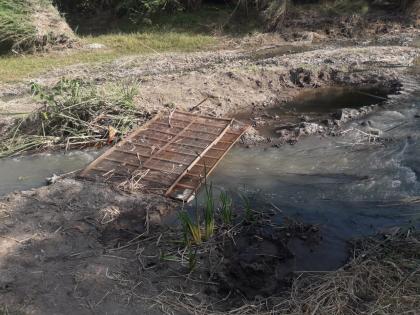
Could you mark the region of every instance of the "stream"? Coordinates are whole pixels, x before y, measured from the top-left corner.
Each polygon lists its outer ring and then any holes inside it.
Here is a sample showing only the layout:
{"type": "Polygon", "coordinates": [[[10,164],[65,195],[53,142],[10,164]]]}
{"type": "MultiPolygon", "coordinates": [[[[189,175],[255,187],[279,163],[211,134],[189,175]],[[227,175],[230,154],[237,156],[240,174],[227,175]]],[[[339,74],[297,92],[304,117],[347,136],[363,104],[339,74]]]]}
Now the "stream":
{"type": "MultiPolygon", "coordinates": [[[[341,266],[348,258],[347,240],[357,237],[374,234],[379,231],[397,226],[409,227],[419,225],[420,213],[420,90],[416,81],[407,84],[407,88],[397,95],[391,95],[378,111],[345,126],[346,133],[342,137],[316,136],[302,138],[296,145],[285,145],[279,148],[264,148],[260,147],[246,148],[237,146],[229,152],[210,177],[215,192],[228,191],[237,205],[241,203],[239,195],[244,194],[249,198],[254,209],[277,208],[283,212],[274,219],[280,222],[285,215],[301,222],[319,225],[323,241],[314,247],[308,248],[301,240],[293,240],[295,270],[333,270],[341,266]],[[374,141],[365,135],[373,130],[385,141],[374,141]]],[[[16,190],[23,190],[45,185],[47,177],[81,169],[98,156],[101,152],[91,150],[62,153],[39,154],[0,160],[0,196],[16,190]]],[[[339,107],[357,107],[359,95],[359,106],[373,103],[372,97],[346,90],[342,91],[335,89],[314,91],[290,104],[289,108],[300,112],[323,115],[333,110],[340,99],[339,107]]],[[[196,199],[202,202],[205,194],[201,192],[196,199]]],[[[376,95],[383,99],[383,92],[377,91],[376,95]]]]}
{"type": "MultiPolygon", "coordinates": [[[[420,90],[412,90],[393,96],[383,106],[381,110],[346,126],[347,132],[343,137],[331,137],[315,136],[303,138],[298,144],[266,149],[237,147],[230,151],[212,175],[210,179],[216,192],[223,190],[230,192],[236,202],[240,204],[239,194],[245,194],[252,201],[254,209],[275,207],[282,210],[284,215],[289,216],[303,222],[319,225],[324,240],[313,250],[294,243],[296,270],[332,270],[338,268],[347,260],[348,254],[347,240],[357,237],[374,234],[380,231],[386,231],[396,226],[409,227],[419,225],[420,213],[420,148],[419,144],[420,124],[420,90]],[[381,137],[387,140],[383,143],[372,142],[362,133],[369,130],[379,130],[381,137]]],[[[198,200],[204,197],[202,192],[198,200]]]]}
{"type": "Polygon", "coordinates": [[[85,151],[73,151],[66,153],[61,152],[47,153],[43,153],[13,158],[8,158],[0,159],[0,172],[1,176],[0,185],[0,196],[7,194],[11,192],[25,190],[46,185],[46,179],[54,174],[59,175],[78,170],[83,168],[97,157],[102,152],[90,150],[85,151]]]}

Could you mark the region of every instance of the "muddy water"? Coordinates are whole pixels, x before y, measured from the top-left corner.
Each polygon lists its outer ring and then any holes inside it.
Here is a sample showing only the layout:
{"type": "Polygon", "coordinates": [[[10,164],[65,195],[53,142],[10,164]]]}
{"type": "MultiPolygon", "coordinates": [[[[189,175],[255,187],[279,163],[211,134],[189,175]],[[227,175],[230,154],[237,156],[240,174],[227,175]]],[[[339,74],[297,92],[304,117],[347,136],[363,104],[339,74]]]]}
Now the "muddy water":
{"type": "Polygon", "coordinates": [[[24,190],[42,186],[46,184],[46,178],[50,177],[54,174],[59,175],[80,169],[84,167],[96,157],[100,153],[95,151],[74,151],[66,154],[62,153],[36,154],[37,155],[25,156],[16,158],[0,159],[0,196],[16,190],[24,190]]]}
{"type": "MultiPolygon", "coordinates": [[[[247,194],[256,208],[270,208],[272,203],[287,215],[308,223],[320,224],[324,240],[315,248],[308,250],[298,242],[294,245],[296,270],[329,270],[340,266],[348,255],[345,244],[348,239],[359,236],[373,234],[380,230],[399,225],[407,226],[418,225],[420,216],[420,91],[410,91],[410,94],[395,96],[384,105],[382,110],[362,120],[353,122],[346,127],[357,129],[367,132],[369,128],[381,131],[381,136],[388,139],[384,144],[369,144],[363,134],[356,130],[350,131],[343,137],[307,137],[294,146],[287,145],[278,149],[242,148],[238,147],[232,150],[222,162],[210,179],[218,190],[228,190],[233,195],[238,196],[238,192],[247,194]]],[[[326,101],[325,106],[331,110],[331,104],[326,101]]],[[[318,105],[322,107],[324,103],[320,101],[318,105]]]]}
{"type": "Polygon", "coordinates": [[[375,88],[361,88],[357,89],[348,87],[330,87],[326,88],[322,88],[309,90],[304,92],[292,101],[287,103],[283,106],[274,107],[267,111],[272,114],[287,112],[292,112],[309,114],[311,113],[316,115],[334,112],[339,109],[344,108],[359,108],[361,107],[379,103],[387,99],[387,95],[391,92],[387,89],[375,88]]]}

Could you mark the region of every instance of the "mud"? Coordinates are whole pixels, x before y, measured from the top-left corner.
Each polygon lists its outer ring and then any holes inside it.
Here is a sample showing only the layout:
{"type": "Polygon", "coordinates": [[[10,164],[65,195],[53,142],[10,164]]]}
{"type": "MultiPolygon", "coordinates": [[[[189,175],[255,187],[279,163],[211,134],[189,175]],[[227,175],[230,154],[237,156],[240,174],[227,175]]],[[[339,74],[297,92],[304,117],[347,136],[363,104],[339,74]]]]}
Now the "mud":
{"type": "MultiPolygon", "coordinates": [[[[146,312],[146,306],[136,305],[127,305],[125,301],[115,302],[121,298],[113,295],[108,299],[102,299],[106,293],[110,294],[113,290],[114,282],[108,271],[121,265],[121,259],[107,256],[103,243],[105,238],[112,239],[109,226],[117,219],[129,216],[136,218],[137,222],[130,222],[130,235],[144,228],[145,216],[166,214],[174,206],[169,200],[156,196],[142,196],[138,198],[121,194],[107,187],[88,182],[83,182],[67,179],[50,186],[9,195],[0,200],[1,234],[0,245],[0,305],[7,306],[10,313],[34,314],[91,314],[91,312],[120,314],[146,312]]],[[[125,232],[125,227],[121,224],[118,229],[125,232]]]]}
{"type": "Polygon", "coordinates": [[[235,243],[231,242],[227,244],[222,248],[221,253],[224,258],[221,270],[217,274],[217,280],[220,284],[217,292],[222,298],[230,293],[230,301],[234,307],[236,298],[236,306],[240,306],[240,300],[244,297],[250,300],[277,295],[289,289],[293,281],[295,267],[293,260],[296,256],[292,244],[297,240],[303,240],[305,249],[313,250],[320,241],[320,236],[318,228],[310,225],[290,226],[271,226],[267,224],[256,224],[247,226],[235,239],[235,243]]]}

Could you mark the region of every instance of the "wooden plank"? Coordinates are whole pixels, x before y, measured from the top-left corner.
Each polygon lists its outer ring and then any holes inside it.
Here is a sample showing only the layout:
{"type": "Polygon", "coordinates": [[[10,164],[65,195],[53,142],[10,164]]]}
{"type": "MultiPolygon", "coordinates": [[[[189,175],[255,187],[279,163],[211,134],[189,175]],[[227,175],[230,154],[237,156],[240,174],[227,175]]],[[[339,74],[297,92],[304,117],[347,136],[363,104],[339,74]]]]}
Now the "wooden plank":
{"type": "MultiPolygon", "coordinates": [[[[249,127],[249,126],[242,130],[242,132],[236,139],[222,155],[218,161],[211,167],[209,171],[206,170],[206,172],[205,176],[208,177],[213,171],[229,151],[235,144],[241,136],[243,134],[244,134],[249,127]]],[[[189,194],[185,199],[187,200],[192,197],[195,192],[199,189],[202,183],[201,181],[194,191],[189,194]]]]}
{"type": "MultiPolygon", "coordinates": [[[[194,125],[200,125],[208,127],[214,129],[221,129],[217,134],[215,131],[214,135],[217,135],[223,130],[224,126],[217,126],[210,124],[206,124],[195,122],[194,125]]],[[[164,126],[168,128],[173,128],[180,129],[184,128],[184,126],[180,126],[174,125],[171,121],[171,125],[167,124],[169,123],[164,123],[157,121],[153,123],[155,124],[154,125],[158,124],[159,125],[164,126]]],[[[190,128],[191,131],[202,132],[202,131],[198,129],[190,128]]],[[[188,121],[182,121],[185,122],[190,122],[188,121]]]]}
{"type": "MultiPolygon", "coordinates": [[[[196,154],[189,153],[185,152],[182,152],[166,149],[163,151],[187,156],[195,157],[198,155],[196,154]]],[[[133,154],[136,152],[127,151],[119,149],[115,151],[131,154],[133,154]]],[[[206,156],[206,158],[213,159],[218,159],[218,157],[210,156],[206,156]]],[[[142,157],[146,157],[147,158],[151,156],[149,155],[148,155],[138,154],[142,157]]],[[[139,145],[140,146],[149,148],[151,150],[153,149],[149,146],[145,145],[139,145]]],[[[129,144],[137,145],[139,144],[135,143],[132,143],[132,142],[129,144]]],[[[225,150],[219,149],[220,151],[224,151],[225,150]]],[[[213,149],[217,150],[218,149],[212,148],[213,149]]]]}
{"type": "Polygon", "coordinates": [[[175,113],[178,114],[187,116],[191,116],[200,118],[216,120],[224,121],[228,122],[232,122],[234,120],[227,118],[221,118],[204,115],[198,115],[191,113],[175,110],[175,113]]]}
{"type": "MultiPolygon", "coordinates": [[[[213,122],[212,124],[208,123],[208,124],[204,122],[195,122],[196,125],[201,125],[209,127],[218,128],[222,128],[226,125],[225,124],[218,126],[220,125],[215,125],[213,122]]],[[[191,121],[187,119],[181,119],[174,117],[172,117],[171,119],[171,123],[173,121],[178,121],[188,123],[191,121]]],[[[206,118],[202,118],[204,119],[211,120],[207,118],[206,118]]]]}
{"type": "Polygon", "coordinates": [[[189,172],[200,159],[206,154],[209,149],[210,151],[211,146],[218,142],[224,135],[228,130],[233,121],[233,119],[232,119],[230,124],[228,124],[224,130],[222,132],[209,146],[209,147],[204,150],[191,164],[180,176],[169,188],[165,194],[167,196],[171,193],[173,189],[180,181],[185,174],[189,172]]]}
{"type": "MultiPolygon", "coordinates": [[[[97,166],[103,159],[111,154],[117,149],[118,145],[118,144],[113,147],[109,149],[101,156],[97,159],[92,162],[86,169],[81,172],[80,176],[86,176],[90,169],[93,167],[97,166]]],[[[142,126],[130,134],[124,141],[128,141],[135,137],[136,136],[141,132],[148,128],[148,126],[162,117],[159,113],[158,115],[157,115],[153,118],[142,126]]]]}
{"type": "MultiPolygon", "coordinates": [[[[212,140],[207,138],[197,137],[199,136],[193,136],[184,135],[180,136],[180,137],[188,139],[204,141],[209,142],[213,141],[212,140]]],[[[160,131],[160,133],[168,134],[174,136],[178,135],[176,134],[172,134],[160,131]]],[[[148,129],[145,131],[154,131],[149,129],[148,129]]],[[[146,139],[148,136],[149,135],[145,135],[146,139]]],[[[184,129],[187,128],[186,126],[184,129]]],[[[189,131],[188,129],[187,131],[189,131]]],[[[170,140],[172,140],[171,138],[170,140]]]]}
{"type": "Polygon", "coordinates": [[[193,119],[178,135],[173,137],[170,141],[161,148],[148,159],[143,163],[143,166],[147,168],[147,165],[145,165],[153,159],[153,157],[154,157],[165,149],[177,139],[182,136],[183,131],[184,132],[194,123],[195,119],[193,119]]]}
{"type": "MultiPolygon", "coordinates": [[[[169,173],[169,171],[164,169],[151,166],[149,166],[145,169],[150,169],[150,170],[162,172],[166,174],[171,174],[178,175],[182,173],[177,173],[173,172],[169,173]]],[[[118,160],[106,157],[105,160],[108,161],[116,163],[120,163],[123,164],[118,160]]],[[[126,166],[127,165],[132,166],[138,168],[142,165],[137,165],[133,163],[129,162],[124,162],[126,166]]]]}
{"type": "MultiPolygon", "coordinates": [[[[216,136],[220,134],[220,133],[207,132],[207,131],[192,129],[190,128],[188,131],[194,132],[207,134],[212,135],[216,135],[216,136]]],[[[154,131],[156,132],[163,133],[171,135],[175,135],[178,133],[172,133],[168,131],[157,130],[152,128],[148,128],[148,130],[154,131]]]]}
{"type": "Polygon", "coordinates": [[[192,190],[193,191],[197,190],[196,189],[196,187],[194,186],[192,186],[184,184],[179,183],[175,186],[179,187],[192,190]]]}

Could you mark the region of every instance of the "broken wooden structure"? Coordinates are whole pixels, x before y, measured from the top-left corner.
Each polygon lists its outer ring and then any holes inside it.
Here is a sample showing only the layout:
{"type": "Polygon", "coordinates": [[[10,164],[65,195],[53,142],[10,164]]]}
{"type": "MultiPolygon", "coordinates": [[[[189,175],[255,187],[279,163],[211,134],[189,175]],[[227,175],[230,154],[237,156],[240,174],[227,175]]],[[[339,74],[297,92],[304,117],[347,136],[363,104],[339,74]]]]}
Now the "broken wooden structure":
{"type": "Polygon", "coordinates": [[[192,199],[204,180],[215,168],[228,151],[246,130],[248,126],[234,119],[218,118],[206,116],[199,116],[188,112],[174,111],[165,115],[158,115],[142,127],[136,130],[93,162],[80,175],[86,178],[111,182],[120,186],[127,186],[132,190],[140,190],[162,194],[183,201],[188,201],[192,199]]]}

